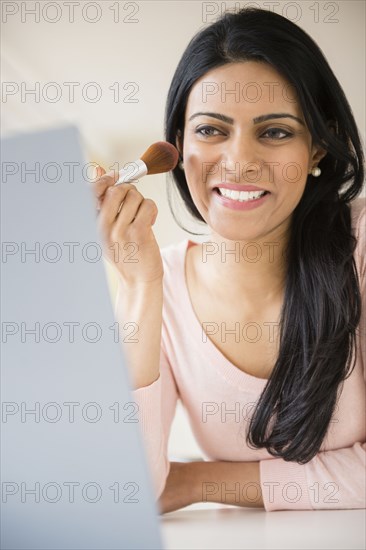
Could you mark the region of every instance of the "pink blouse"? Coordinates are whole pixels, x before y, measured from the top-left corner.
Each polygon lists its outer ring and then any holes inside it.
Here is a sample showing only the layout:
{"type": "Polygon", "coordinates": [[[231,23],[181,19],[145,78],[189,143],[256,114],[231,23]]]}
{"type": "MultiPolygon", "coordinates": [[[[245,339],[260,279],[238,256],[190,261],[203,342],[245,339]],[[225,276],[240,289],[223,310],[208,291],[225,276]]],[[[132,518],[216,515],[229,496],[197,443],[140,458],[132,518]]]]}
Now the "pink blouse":
{"type": "Polygon", "coordinates": [[[320,450],[314,458],[304,465],[273,457],[264,449],[253,450],[246,445],[245,437],[250,412],[268,381],[245,373],[230,362],[204,333],[192,307],[185,277],[185,260],[187,248],[196,244],[188,239],[161,249],[164,266],[164,297],[160,368],[160,377],[150,385],[133,391],[133,397],[139,407],[140,425],[157,499],[163,491],[170,466],[167,450],[169,434],[178,398],[186,409],[193,433],[202,452],[202,459],[212,461],[259,461],[261,490],[266,511],[281,510],[298,510],[365,508],[366,404],[365,388],[366,374],[366,302],[366,267],[365,252],[366,230],[366,198],[358,198],[351,205],[352,227],[358,242],[354,256],[360,280],[362,299],[362,317],[357,334],[358,352],[356,365],[350,377],[345,380],[335,413],[320,450]]]}

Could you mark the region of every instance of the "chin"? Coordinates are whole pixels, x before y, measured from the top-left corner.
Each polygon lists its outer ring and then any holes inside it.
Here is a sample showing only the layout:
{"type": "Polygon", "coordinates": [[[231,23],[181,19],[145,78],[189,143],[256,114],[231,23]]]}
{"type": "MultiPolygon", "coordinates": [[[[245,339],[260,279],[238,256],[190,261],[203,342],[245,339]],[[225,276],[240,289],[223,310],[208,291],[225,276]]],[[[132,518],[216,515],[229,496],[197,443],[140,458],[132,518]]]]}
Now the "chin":
{"type": "Polygon", "coordinates": [[[210,226],[211,229],[215,236],[227,240],[234,241],[253,242],[259,241],[261,235],[257,232],[246,232],[242,230],[238,230],[238,227],[234,228],[224,227],[217,227],[217,228],[210,226]]]}

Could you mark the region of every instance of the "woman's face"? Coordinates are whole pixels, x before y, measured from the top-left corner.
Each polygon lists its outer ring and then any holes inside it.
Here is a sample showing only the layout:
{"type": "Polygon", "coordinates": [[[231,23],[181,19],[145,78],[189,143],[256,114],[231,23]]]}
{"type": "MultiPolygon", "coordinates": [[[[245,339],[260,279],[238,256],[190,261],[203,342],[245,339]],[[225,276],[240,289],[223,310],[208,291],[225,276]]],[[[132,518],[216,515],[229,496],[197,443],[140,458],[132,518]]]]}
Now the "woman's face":
{"type": "Polygon", "coordinates": [[[178,143],[183,155],[185,175],[195,205],[213,233],[230,240],[251,240],[263,237],[276,230],[277,234],[288,228],[291,214],[299,202],[304,191],[308,174],[325,154],[312,146],[311,136],[306,126],[301,109],[294,95],[294,90],[270,65],[256,62],[241,62],[228,64],[210,71],[196,82],[190,93],[186,110],[183,147],[178,137],[178,143]],[[241,193],[247,185],[257,192],[268,191],[262,198],[253,200],[254,195],[241,193]],[[222,187],[227,196],[221,194],[222,187]],[[230,189],[238,191],[232,195],[230,189]]]}

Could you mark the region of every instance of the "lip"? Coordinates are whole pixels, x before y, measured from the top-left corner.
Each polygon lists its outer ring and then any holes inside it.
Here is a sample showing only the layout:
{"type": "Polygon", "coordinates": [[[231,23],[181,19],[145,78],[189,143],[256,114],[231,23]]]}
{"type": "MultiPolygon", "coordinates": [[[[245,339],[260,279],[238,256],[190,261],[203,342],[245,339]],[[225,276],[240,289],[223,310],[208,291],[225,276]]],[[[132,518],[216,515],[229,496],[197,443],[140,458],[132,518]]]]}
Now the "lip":
{"type": "Polygon", "coordinates": [[[263,205],[266,201],[271,195],[269,192],[260,198],[248,201],[244,201],[240,202],[221,195],[217,192],[213,190],[212,192],[213,196],[213,200],[217,201],[219,205],[229,208],[233,210],[252,210],[263,205]]]}
{"type": "Polygon", "coordinates": [[[267,189],[252,185],[229,184],[226,183],[220,183],[211,187],[212,191],[215,188],[223,188],[231,190],[240,191],[266,191],[270,192],[267,189]]]}

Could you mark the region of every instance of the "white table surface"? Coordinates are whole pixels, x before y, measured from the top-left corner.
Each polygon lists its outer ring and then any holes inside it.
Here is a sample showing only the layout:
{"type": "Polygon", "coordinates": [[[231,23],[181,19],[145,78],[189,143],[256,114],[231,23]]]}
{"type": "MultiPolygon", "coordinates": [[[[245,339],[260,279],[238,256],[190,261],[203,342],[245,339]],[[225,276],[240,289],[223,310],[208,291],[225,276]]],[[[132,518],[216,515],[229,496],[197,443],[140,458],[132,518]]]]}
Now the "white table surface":
{"type": "Polygon", "coordinates": [[[263,509],[247,508],[209,503],[199,503],[174,512],[168,513],[159,517],[165,550],[226,550],[247,549],[310,550],[365,549],[366,510],[275,511],[266,513],[263,509]]]}

